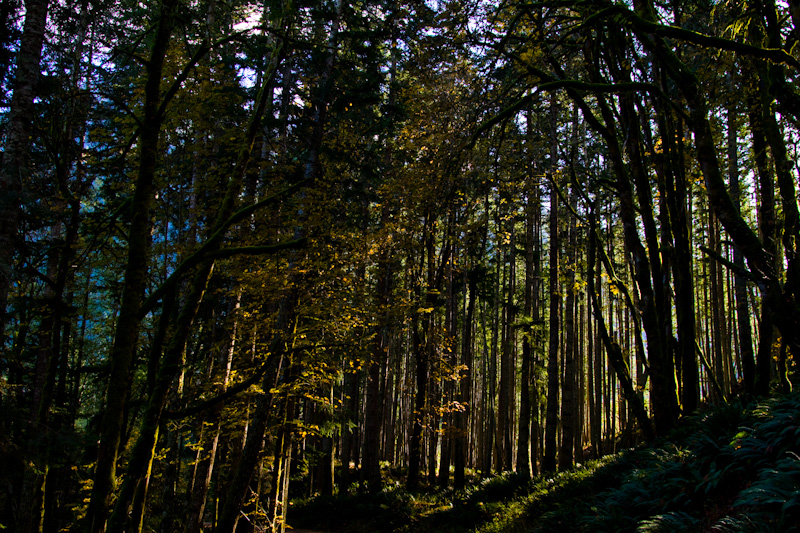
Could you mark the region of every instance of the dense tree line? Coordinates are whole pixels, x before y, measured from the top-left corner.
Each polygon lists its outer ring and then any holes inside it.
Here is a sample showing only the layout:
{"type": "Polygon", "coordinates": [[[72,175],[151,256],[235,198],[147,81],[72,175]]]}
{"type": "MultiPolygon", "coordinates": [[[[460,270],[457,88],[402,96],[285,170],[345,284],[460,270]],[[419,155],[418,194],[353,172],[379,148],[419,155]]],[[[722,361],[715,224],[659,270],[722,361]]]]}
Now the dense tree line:
{"type": "Polygon", "coordinates": [[[262,2],[84,0],[79,2],[32,1],[3,3],[0,205],[0,477],[0,525],[19,531],[285,530],[290,497],[382,489],[382,469],[400,469],[409,489],[425,486],[464,488],[469,476],[514,470],[526,476],[572,468],[576,463],[664,435],[702,403],[787,390],[800,343],[800,214],[797,198],[799,4],[771,2],[608,1],[515,3],[390,1],[262,2]]]}

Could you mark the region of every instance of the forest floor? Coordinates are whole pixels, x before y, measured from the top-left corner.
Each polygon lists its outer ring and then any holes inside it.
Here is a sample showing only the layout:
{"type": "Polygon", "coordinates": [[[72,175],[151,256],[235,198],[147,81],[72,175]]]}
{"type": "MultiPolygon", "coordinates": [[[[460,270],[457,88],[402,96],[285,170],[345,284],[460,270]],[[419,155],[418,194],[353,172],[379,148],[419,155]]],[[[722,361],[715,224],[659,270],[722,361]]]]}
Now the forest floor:
{"type": "Polygon", "coordinates": [[[747,405],[737,402],[706,408],[684,420],[670,436],[644,448],[625,450],[585,464],[573,470],[528,480],[511,472],[479,480],[465,490],[431,489],[410,493],[387,474],[385,489],[377,494],[345,494],[294,501],[289,524],[318,531],[348,533],[375,532],[570,532],[579,531],[661,531],[800,532],[800,394],[794,394],[747,405]]]}

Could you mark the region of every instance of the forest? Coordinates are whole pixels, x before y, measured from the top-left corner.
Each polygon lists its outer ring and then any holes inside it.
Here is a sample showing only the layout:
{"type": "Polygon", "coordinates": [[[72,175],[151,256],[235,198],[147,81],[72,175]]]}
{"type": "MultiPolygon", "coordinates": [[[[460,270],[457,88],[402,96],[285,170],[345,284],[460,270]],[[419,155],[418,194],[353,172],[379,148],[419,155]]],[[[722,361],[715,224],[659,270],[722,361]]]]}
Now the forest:
{"type": "MultiPolygon", "coordinates": [[[[663,472],[699,472],[692,483],[675,492],[676,509],[646,523],[674,532],[680,519],[701,531],[742,531],[710,527],[727,511],[768,504],[776,532],[800,515],[800,401],[791,393],[800,346],[800,167],[800,0],[359,0],[156,0],[7,0],[0,14],[0,527],[20,532],[282,532],[306,517],[373,502],[364,512],[410,508],[447,494],[449,504],[491,522],[487,493],[586,482],[580,473],[587,463],[609,473],[611,458],[663,472]],[[726,486],[741,486],[752,498],[725,496],[690,517],[688,495],[726,486]],[[697,467],[676,447],[648,448],[681,433],[714,457],[697,467]],[[771,472],[772,489],[749,473],[756,464],[771,472]],[[786,431],[768,425],[766,405],[786,421],[786,431]],[[779,480],[790,496],[775,500],[779,480]]],[[[596,523],[585,531],[625,531],[596,523]]],[[[535,503],[550,511],[560,498],[535,503]]]]}

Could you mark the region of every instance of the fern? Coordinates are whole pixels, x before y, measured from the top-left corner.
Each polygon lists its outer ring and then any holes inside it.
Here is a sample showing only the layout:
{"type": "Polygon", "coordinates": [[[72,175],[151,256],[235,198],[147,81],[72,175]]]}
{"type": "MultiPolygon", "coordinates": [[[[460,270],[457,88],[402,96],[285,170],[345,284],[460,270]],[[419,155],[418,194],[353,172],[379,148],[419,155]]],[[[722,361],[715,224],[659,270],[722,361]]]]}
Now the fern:
{"type": "Polygon", "coordinates": [[[734,508],[744,508],[749,513],[758,513],[778,518],[778,527],[789,526],[800,523],[800,460],[793,454],[778,461],[774,468],[761,470],[757,481],[741,492],[738,498],[734,503],[734,508]]]}
{"type": "Polygon", "coordinates": [[[692,531],[702,531],[702,522],[696,518],[685,512],[669,512],[641,522],[636,531],[639,533],[671,533],[677,531],[687,532],[692,531]]]}

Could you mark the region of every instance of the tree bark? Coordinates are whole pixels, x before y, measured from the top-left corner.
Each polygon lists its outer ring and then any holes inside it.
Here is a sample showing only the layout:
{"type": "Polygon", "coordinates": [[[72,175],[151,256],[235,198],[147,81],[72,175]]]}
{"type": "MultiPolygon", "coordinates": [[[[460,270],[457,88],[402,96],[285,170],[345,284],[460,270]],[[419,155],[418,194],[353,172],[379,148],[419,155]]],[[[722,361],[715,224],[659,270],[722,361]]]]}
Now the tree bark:
{"type": "MultiPolygon", "coordinates": [[[[506,251],[501,252],[506,271],[504,287],[500,289],[503,300],[501,331],[500,374],[498,397],[498,448],[499,454],[498,461],[499,471],[512,471],[513,454],[512,433],[513,428],[512,417],[515,402],[513,400],[513,383],[515,376],[513,369],[513,352],[515,344],[515,333],[512,327],[516,319],[514,297],[516,281],[516,260],[515,247],[517,246],[514,228],[514,216],[512,213],[508,229],[509,241],[506,251]]],[[[509,200],[504,206],[512,204],[513,200],[509,200]]],[[[502,218],[507,217],[508,213],[503,213],[502,218]]]]}
{"type": "Polygon", "coordinates": [[[655,434],[642,400],[636,393],[619,344],[610,338],[595,285],[594,267],[597,248],[596,220],[593,214],[590,219],[590,234],[588,246],[588,264],[590,268],[587,289],[590,296],[594,315],[599,335],[606,349],[609,361],[621,384],[623,393],[633,411],[635,417],[647,441],[651,441],[655,438],[655,434]]]}
{"type": "Polygon", "coordinates": [[[550,240],[549,249],[549,336],[547,366],[547,406],[545,426],[544,456],[542,464],[542,472],[554,472],[556,467],[557,433],[559,410],[559,358],[558,360],[561,302],[561,294],[558,280],[559,274],[559,250],[560,246],[558,234],[559,229],[558,218],[558,194],[555,186],[551,184],[550,201],[549,236],[550,240]]]}
{"type": "Polygon", "coordinates": [[[477,285],[477,273],[473,268],[465,271],[464,276],[466,306],[466,311],[462,328],[461,364],[465,367],[459,385],[459,400],[462,409],[457,412],[455,417],[454,468],[454,490],[462,490],[465,486],[465,473],[469,440],[469,419],[474,410],[472,390],[473,362],[473,346],[472,337],[477,285]]]}
{"type": "MultiPolygon", "coordinates": [[[[786,275],[787,283],[785,288],[776,269],[775,257],[768,252],[763,243],[740,215],[728,191],[720,169],[714,137],[709,120],[708,105],[701,91],[696,75],[690,71],[660,38],[642,31],[642,42],[662,62],[678,85],[687,103],[689,124],[694,132],[697,157],[705,182],[711,206],[722,225],[743,253],[751,270],[763,288],[764,302],[792,352],[800,354],[800,314],[798,286],[794,282],[800,269],[794,268],[791,260],[786,275]]],[[[793,184],[785,184],[784,208],[797,211],[796,201],[792,202],[793,184]]]]}
{"type": "MultiPolygon", "coordinates": [[[[725,375],[725,360],[729,355],[726,345],[727,330],[725,322],[724,290],[723,285],[722,268],[717,261],[710,261],[710,279],[711,319],[713,358],[713,370],[716,379],[720,386],[721,397],[714,398],[718,403],[725,400],[727,389],[725,375]]],[[[719,228],[713,213],[709,213],[709,233],[709,246],[713,251],[721,256],[719,228]]]]}
{"type": "MultiPolygon", "coordinates": [[[[767,155],[767,144],[764,136],[758,96],[750,99],[749,119],[751,132],[753,139],[753,149],[758,181],[759,200],[758,209],[758,219],[759,235],[768,254],[775,258],[777,254],[775,201],[774,179],[770,170],[767,155]]],[[[771,377],[773,333],[774,323],[766,295],[767,287],[761,287],[762,299],[759,320],[759,337],[755,362],[755,372],[753,388],[755,394],[759,396],[766,396],[769,392],[769,386],[771,377]]]]}
{"type": "Polygon", "coordinates": [[[36,86],[39,77],[40,63],[48,11],[49,0],[27,0],[25,4],[25,20],[16,60],[16,67],[7,126],[5,130],[5,139],[0,167],[0,345],[6,344],[4,333],[7,317],[8,294],[12,283],[12,267],[17,246],[17,234],[28,164],[30,158],[31,138],[30,134],[34,112],[33,108],[36,86]]]}
{"type": "Polygon", "coordinates": [[[564,369],[563,382],[561,388],[561,417],[562,435],[558,460],[559,470],[570,470],[574,464],[574,453],[575,441],[577,436],[575,431],[577,406],[576,401],[576,343],[575,320],[576,291],[575,289],[576,271],[577,225],[576,218],[572,217],[569,225],[566,263],[564,267],[568,272],[565,283],[566,299],[564,314],[564,369]]]}
{"type": "Polygon", "coordinates": [[[147,265],[149,253],[149,237],[151,225],[150,211],[158,150],[158,140],[163,117],[158,113],[161,101],[160,86],[168,47],[174,25],[174,14],[177,4],[177,0],[165,0],[160,6],[155,36],[147,66],[144,109],[139,136],[139,165],[131,207],[132,217],[128,235],[128,253],[123,285],[122,301],[117,320],[113,346],[109,355],[110,373],[105,399],[93,488],[85,522],[87,530],[93,533],[105,532],[107,514],[116,484],[116,462],[122,439],[126,401],[131,385],[131,373],[139,329],[141,304],[147,281],[147,265]]]}
{"type": "Polygon", "coordinates": [[[661,118],[659,125],[665,154],[663,167],[665,176],[668,208],[671,224],[674,248],[672,256],[672,266],[675,297],[675,313],[678,339],[677,340],[675,363],[680,379],[680,397],[683,414],[691,414],[699,405],[699,379],[697,361],[695,354],[696,332],[695,315],[693,262],[689,221],[686,207],[689,194],[688,184],[684,167],[680,162],[684,160],[682,130],[679,120],[665,110],[658,113],[661,118]]]}
{"type": "MultiPolygon", "coordinates": [[[[378,322],[375,327],[372,355],[367,374],[366,395],[366,406],[364,426],[364,441],[362,453],[362,481],[370,492],[377,492],[381,486],[381,477],[379,461],[382,411],[382,404],[380,396],[380,372],[382,367],[386,365],[390,335],[389,328],[389,309],[391,298],[393,274],[391,268],[391,252],[385,243],[378,258],[377,291],[376,299],[378,322]]],[[[384,203],[382,214],[382,227],[386,227],[389,220],[389,211],[384,203]]]]}
{"type": "MultiPolygon", "coordinates": [[[[524,240],[525,262],[525,272],[523,304],[523,313],[526,326],[522,336],[522,354],[520,384],[520,410],[519,419],[516,470],[521,476],[531,477],[531,452],[530,447],[532,408],[531,403],[533,359],[532,348],[533,338],[535,334],[538,318],[534,312],[534,297],[538,298],[535,287],[535,279],[538,273],[535,264],[537,258],[538,242],[536,242],[536,215],[540,208],[539,201],[539,183],[528,182],[527,195],[527,201],[525,209],[525,235],[524,240]]],[[[527,119],[531,119],[530,112],[527,119]]]]}

